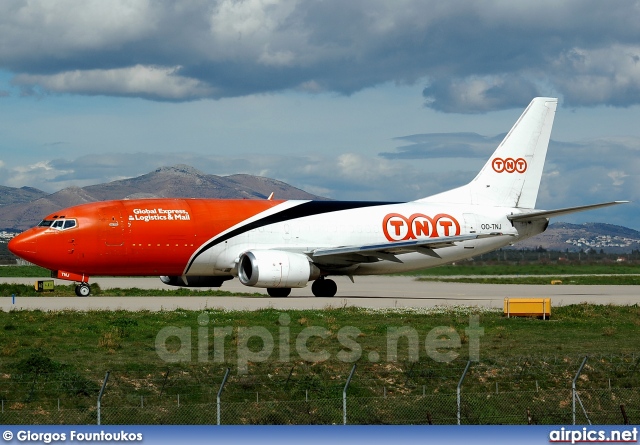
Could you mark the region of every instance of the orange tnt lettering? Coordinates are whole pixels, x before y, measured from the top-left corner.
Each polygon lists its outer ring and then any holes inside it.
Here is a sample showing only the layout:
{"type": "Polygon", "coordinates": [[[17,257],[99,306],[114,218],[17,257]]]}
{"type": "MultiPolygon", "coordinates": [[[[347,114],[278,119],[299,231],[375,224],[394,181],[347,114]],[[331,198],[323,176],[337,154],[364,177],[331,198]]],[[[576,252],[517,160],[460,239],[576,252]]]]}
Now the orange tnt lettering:
{"type": "Polygon", "coordinates": [[[439,221],[439,225],[443,227],[444,229],[444,234],[445,236],[449,236],[449,228],[454,224],[450,221],[439,221]]]}
{"type": "Polygon", "coordinates": [[[435,238],[441,236],[452,236],[459,235],[461,230],[460,225],[457,219],[447,214],[439,214],[432,218],[423,214],[413,214],[408,218],[399,214],[394,213],[386,215],[383,221],[383,232],[386,238],[390,241],[403,241],[425,237],[435,238]]]}
{"type": "Polygon", "coordinates": [[[430,230],[428,221],[415,221],[415,226],[414,224],[415,230],[415,235],[418,236],[429,236],[430,234],[430,230]]]}
{"type": "Polygon", "coordinates": [[[515,161],[511,159],[510,159],[505,162],[505,165],[506,163],[505,170],[510,173],[512,173],[514,170],[515,172],[515,161]]]}
{"type": "Polygon", "coordinates": [[[389,221],[389,225],[390,223],[395,229],[395,234],[396,236],[400,236],[401,235],[400,228],[404,226],[405,222],[401,220],[402,221],[396,221],[398,220],[394,221],[389,221]]]}

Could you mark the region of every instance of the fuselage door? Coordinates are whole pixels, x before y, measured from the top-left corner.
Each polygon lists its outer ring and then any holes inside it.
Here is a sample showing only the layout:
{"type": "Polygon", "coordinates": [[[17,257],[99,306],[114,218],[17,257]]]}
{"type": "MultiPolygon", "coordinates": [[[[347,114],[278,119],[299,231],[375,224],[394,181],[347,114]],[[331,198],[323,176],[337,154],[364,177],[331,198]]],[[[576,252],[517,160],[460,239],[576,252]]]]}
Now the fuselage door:
{"type": "Polygon", "coordinates": [[[98,243],[105,247],[112,253],[120,249],[124,249],[124,222],[122,218],[121,210],[119,205],[112,205],[101,208],[99,212],[100,238],[98,243]]]}
{"type": "Polygon", "coordinates": [[[476,214],[470,213],[464,213],[463,216],[467,233],[478,233],[478,227],[476,214]]]}

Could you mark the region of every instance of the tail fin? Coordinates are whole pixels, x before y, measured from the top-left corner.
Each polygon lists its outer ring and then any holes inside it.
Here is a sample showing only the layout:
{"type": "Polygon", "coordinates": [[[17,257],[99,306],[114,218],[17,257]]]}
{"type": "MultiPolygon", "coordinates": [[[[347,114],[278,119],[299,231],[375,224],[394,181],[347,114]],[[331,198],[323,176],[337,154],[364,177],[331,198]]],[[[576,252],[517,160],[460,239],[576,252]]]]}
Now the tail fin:
{"type": "Polygon", "coordinates": [[[534,98],[476,177],[467,185],[420,200],[426,202],[441,202],[534,209],[536,202],[558,99],[541,97],[534,98]]]}

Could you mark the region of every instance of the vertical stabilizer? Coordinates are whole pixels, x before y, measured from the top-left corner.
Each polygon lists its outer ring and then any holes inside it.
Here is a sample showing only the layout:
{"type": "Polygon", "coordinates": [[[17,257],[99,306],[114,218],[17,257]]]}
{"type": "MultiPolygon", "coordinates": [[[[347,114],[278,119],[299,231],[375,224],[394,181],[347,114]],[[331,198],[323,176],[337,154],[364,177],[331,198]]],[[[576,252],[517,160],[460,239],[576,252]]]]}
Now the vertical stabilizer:
{"type": "Polygon", "coordinates": [[[534,209],[536,201],[557,104],[557,98],[534,98],[479,173],[470,183],[462,187],[425,198],[420,201],[484,205],[534,209]]]}

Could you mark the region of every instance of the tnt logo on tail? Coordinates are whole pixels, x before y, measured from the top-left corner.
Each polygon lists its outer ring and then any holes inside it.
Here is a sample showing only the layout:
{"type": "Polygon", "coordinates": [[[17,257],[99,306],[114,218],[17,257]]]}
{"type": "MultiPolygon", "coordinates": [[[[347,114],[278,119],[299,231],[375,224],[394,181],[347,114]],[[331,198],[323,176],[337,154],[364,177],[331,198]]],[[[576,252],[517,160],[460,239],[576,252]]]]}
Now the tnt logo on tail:
{"type": "Polygon", "coordinates": [[[500,173],[506,172],[511,173],[517,172],[518,173],[524,173],[527,169],[527,163],[525,159],[521,158],[514,159],[510,158],[503,159],[498,157],[492,160],[492,167],[495,172],[500,173]]]}

